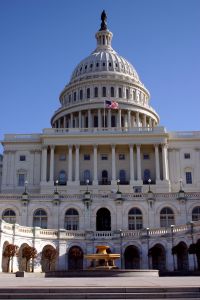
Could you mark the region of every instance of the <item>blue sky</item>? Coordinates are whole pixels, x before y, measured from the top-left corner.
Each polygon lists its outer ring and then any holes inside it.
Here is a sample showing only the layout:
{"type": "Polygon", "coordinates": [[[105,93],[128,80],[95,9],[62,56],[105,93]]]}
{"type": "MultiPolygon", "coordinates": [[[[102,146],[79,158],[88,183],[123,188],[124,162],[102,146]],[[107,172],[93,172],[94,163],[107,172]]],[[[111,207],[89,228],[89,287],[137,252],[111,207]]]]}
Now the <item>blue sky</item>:
{"type": "Polygon", "coordinates": [[[5,133],[34,133],[41,132],[43,128],[50,127],[50,118],[59,105],[58,98],[61,91],[68,81],[75,66],[95,48],[96,42],[94,35],[99,28],[101,11],[105,8],[108,18],[108,27],[113,33],[113,48],[133,64],[143,82],[151,94],[151,105],[156,109],[160,116],[161,122],[168,130],[200,130],[200,98],[199,94],[200,80],[200,0],[54,0],[0,0],[0,132],[1,141],[5,133]]]}

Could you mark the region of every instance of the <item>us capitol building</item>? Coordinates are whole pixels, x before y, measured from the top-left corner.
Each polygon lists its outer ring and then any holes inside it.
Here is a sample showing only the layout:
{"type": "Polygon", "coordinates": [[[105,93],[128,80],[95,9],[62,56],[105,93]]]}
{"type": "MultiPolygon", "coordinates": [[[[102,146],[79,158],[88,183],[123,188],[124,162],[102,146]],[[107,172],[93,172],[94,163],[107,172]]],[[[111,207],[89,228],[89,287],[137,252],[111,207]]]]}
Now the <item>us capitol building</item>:
{"type": "Polygon", "coordinates": [[[6,134],[2,144],[4,148],[2,178],[0,198],[1,231],[0,236],[0,268],[5,272],[6,258],[3,254],[5,247],[12,242],[20,248],[18,257],[14,257],[14,270],[24,270],[24,258],[20,254],[26,245],[34,246],[39,254],[34,271],[45,271],[46,265],[42,254],[44,249],[55,247],[59,254],[52,269],[61,270],[85,269],[87,265],[83,254],[95,253],[95,245],[109,245],[112,253],[120,253],[122,258],[118,262],[118,267],[126,269],[158,269],[162,271],[185,270],[200,270],[200,132],[168,132],[165,127],[160,126],[159,114],[150,106],[150,93],[141,81],[134,67],[114,50],[111,45],[113,34],[107,28],[106,15],[104,11],[101,16],[101,27],[95,36],[97,45],[95,50],[75,67],[70,79],[59,96],[60,105],[51,118],[51,128],[44,129],[41,134],[6,134]]]}

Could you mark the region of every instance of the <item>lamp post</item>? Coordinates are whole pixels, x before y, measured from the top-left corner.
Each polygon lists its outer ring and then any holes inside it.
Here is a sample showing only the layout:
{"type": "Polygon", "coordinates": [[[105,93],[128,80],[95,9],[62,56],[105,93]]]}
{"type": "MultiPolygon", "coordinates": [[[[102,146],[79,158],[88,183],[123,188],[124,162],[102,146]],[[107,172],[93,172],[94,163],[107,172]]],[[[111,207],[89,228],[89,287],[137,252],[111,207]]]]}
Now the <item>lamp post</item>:
{"type": "Polygon", "coordinates": [[[24,194],[27,194],[27,188],[28,182],[27,179],[24,183],[24,189],[25,187],[24,191],[24,194]]]}
{"type": "Polygon", "coordinates": [[[88,189],[89,179],[87,179],[86,182],[87,188],[86,192],[88,193],[88,189]]]}
{"type": "Polygon", "coordinates": [[[171,225],[171,237],[172,249],[173,263],[173,268],[175,272],[175,259],[173,250],[174,244],[174,230],[173,232],[174,228],[174,225],[171,225]]]}
{"type": "Polygon", "coordinates": [[[149,228],[148,227],[146,228],[147,234],[147,244],[148,256],[147,254],[148,258],[148,269],[150,269],[150,262],[149,249],[149,228]]]}
{"type": "Polygon", "coordinates": [[[151,181],[150,177],[148,180],[149,188],[149,192],[151,192],[150,187],[151,181]]]}
{"type": "Polygon", "coordinates": [[[117,179],[117,187],[118,187],[117,191],[119,194],[120,190],[119,192],[119,187],[120,179],[117,179]]]}
{"type": "Polygon", "coordinates": [[[58,193],[58,185],[59,181],[57,179],[55,182],[56,189],[55,187],[55,193],[58,193]]]}
{"type": "Polygon", "coordinates": [[[123,267],[123,260],[122,253],[123,255],[122,248],[122,229],[119,230],[120,234],[120,250],[121,264],[121,270],[123,267]]]}
{"type": "MultiPolygon", "coordinates": [[[[192,221],[190,221],[190,231],[191,235],[192,245],[194,245],[194,235],[193,237],[194,229],[194,222],[192,221]]],[[[194,270],[196,270],[196,264],[195,255],[193,252],[193,260],[194,266],[194,270]]]]}

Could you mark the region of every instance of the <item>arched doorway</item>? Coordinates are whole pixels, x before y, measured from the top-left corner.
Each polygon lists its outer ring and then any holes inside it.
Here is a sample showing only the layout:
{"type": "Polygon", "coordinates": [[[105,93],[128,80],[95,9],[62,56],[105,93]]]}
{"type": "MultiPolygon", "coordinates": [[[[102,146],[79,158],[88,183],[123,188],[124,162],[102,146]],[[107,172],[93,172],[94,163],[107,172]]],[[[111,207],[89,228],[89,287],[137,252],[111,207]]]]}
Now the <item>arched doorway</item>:
{"type": "Polygon", "coordinates": [[[77,246],[74,246],[69,249],[68,258],[68,270],[82,270],[83,268],[83,252],[81,248],[77,246]]]}
{"type": "Polygon", "coordinates": [[[3,245],[2,258],[2,272],[7,272],[9,271],[8,260],[9,260],[8,257],[4,256],[4,252],[6,248],[9,244],[10,243],[6,241],[6,243],[5,241],[3,245]]]}
{"type": "Polygon", "coordinates": [[[140,256],[138,248],[135,246],[131,245],[126,248],[124,255],[125,269],[140,269],[140,256]]]}
{"type": "Polygon", "coordinates": [[[188,270],[188,249],[187,245],[183,242],[180,242],[177,246],[175,246],[174,251],[177,256],[177,270],[188,270]]]}
{"type": "Polygon", "coordinates": [[[196,244],[196,249],[197,263],[197,269],[200,270],[200,239],[199,239],[196,244]]]}
{"type": "Polygon", "coordinates": [[[106,208],[102,208],[97,211],[96,220],[96,230],[99,231],[110,231],[111,229],[111,216],[110,211],[106,208]]]}
{"type": "Polygon", "coordinates": [[[149,250],[149,255],[151,256],[152,264],[152,269],[156,269],[162,271],[164,271],[166,268],[166,255],[164,247],[160,244],[156,244],[150,249],[149,250]]]}
{"type": "Polygon", "coordinates": [[[41,264],[42,272],[53,271],[57,270],[56,269],[56,262],[58,253],[57,252],[55,248],[51,245],[46,245],[42,250],[41,260],[41,264]]]}
{"type": "MultiPolygon", "coordinates": [[[[19,249],[18,255],[18,259],[19,271],[26,271],[26,260],[24,256],[23,258],[23,249],[28,246],[29,246],[29,245],[25,243],[21,245],[19,249]]],[[[30,269],[30,260],[27,267],[28,269],[29,271],[30,269]]]]}

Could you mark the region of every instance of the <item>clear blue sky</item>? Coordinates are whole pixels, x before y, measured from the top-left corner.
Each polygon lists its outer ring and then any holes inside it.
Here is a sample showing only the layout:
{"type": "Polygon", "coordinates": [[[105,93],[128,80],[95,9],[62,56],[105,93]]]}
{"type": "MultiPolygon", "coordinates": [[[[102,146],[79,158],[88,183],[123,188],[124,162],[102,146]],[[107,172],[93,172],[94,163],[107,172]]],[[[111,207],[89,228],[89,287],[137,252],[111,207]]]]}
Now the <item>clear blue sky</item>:
{"type": "Polygon", "coordinates": [[[3,139],[3,133],[32,133],[41,132],[43,128],[50,127],[50,118],[59,105],[58,98],[61,91],[68,81],[75,66],[95,48],[96,42],[94,36],[100,25],[100,16],[102,9],[106,10],[108,18],[108,27],[113,33],[113,48],[133,64],[143,82],[151,94],[151,105],[156,109],[160,116],[161,122],[168,130],[200,130],[200,98],[199,94],[200,82],[200,0],[81,0],[0,0],[0,124],[0,139],[3,139]]]}

